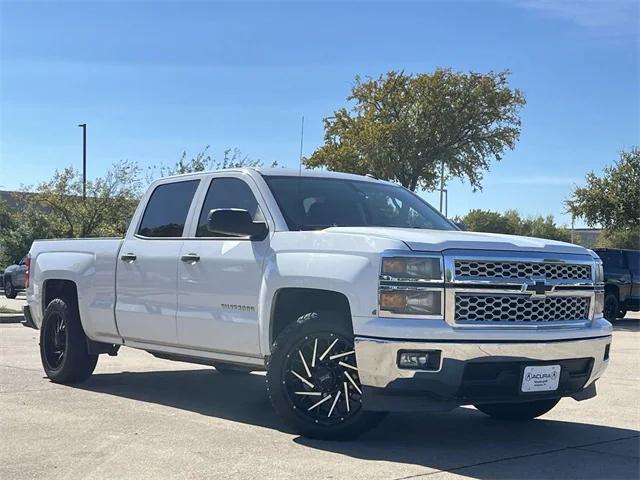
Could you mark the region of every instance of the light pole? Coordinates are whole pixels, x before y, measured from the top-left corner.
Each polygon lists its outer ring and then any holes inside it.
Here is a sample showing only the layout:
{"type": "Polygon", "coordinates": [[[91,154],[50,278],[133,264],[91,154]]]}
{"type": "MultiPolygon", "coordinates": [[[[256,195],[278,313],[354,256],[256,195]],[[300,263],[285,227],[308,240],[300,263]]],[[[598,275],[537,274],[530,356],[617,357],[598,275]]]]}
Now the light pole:
{"type": "Polygon", "coordinates": [[[86,143],[87,139],[86,134],[86,127],[87,127],[86,123],[82,124],[77,125],[83,129],[83,201],[87,200],[86,199],[86,143]]]}
{"type": "MultiPolygon", "coordinates": [[[[444,161],[441,162],[440,183],[440,202],[439,209],[440,213],[443,213],[443,203],[445,191],[444,184],[444,161]]],[[[447,194],[447,204],[448,202],[448,192],[447,194]]]]}

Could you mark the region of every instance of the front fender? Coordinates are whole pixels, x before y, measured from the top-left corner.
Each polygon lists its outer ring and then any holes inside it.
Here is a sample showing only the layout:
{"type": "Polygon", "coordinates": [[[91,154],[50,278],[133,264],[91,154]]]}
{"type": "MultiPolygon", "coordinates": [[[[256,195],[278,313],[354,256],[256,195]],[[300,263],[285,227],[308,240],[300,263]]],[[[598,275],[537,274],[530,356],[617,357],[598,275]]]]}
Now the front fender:
{"type": "Polygon", "coordinates": [[[260,347],[262,352],[270,352],[269,324],[271,320],[276,293],[282,288],[306,288],[333,291],[345,295],[348,301],[352,316],[371,316],[377,308],[377,287],[380,255],[371,253],[303,252],[284,252],[275,254],[266,261],[261,292],[259,317],[260,329],[260,347]]]}

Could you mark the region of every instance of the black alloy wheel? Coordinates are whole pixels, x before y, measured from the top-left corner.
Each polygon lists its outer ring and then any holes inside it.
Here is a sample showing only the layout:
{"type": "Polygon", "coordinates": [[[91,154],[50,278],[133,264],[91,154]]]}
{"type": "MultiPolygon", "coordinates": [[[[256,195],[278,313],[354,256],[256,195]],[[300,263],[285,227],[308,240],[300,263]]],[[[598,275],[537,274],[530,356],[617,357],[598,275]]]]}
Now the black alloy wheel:
{"type": "Polygon", "coordinates": [[[362,392],[355,357],[353,342],[336,333],[323,332],[312,336],[307,336],[300,341],[290,350],[285,363],[285,387],[291,407],[300,415],[317,424],[329,426],[343,422],[357,414],[361,407],[361,398],[362,392]]]}
{"type": "Polygon", "coordinates": [[[286,327],[278,336],[273,345],[267,367],[267,388],[269,397],[276,412],[297,432],[307,437],[334,440],[352,439],[377,425],[384,416],[382,412],[369,411],[363,408],[363,391],[357,364],[350,318],[337,311],[321,311],[308,313],[286,327]]]}
{"type": "Polygon", "coordinates": [[[66,322],[62,314],[55,311],[51,316],[45,327],[43,334],[43,339],[44,359],[49,369],[54,370],[59,369],[63,362],[67,344],[67,333],[66,322]]]}
{"type": "Polygon", "coordinates": [[[13,285],[11,281],[12,280],[7,279],[5,282],[4,289],[5,297],[9,299],[13,299],[17,297],[17,291],[13,285]]]}
{"type": "Polygon", "coordinates": [[[604,304],[603,313],[605,318],[610,322],[614,321],[618,318],[619,312],[619,303],[617,297],[614,293],[607,293],[605,297],[604,304]]]}

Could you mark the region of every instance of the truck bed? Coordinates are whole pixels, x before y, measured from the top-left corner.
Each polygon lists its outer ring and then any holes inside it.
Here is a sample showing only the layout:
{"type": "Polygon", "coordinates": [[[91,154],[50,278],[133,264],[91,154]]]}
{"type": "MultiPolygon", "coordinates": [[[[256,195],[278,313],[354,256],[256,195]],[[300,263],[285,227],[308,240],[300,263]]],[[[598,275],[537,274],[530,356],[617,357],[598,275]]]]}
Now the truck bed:
{"type": "Polygon", "coordinates": [[[34,322],[39,328],[41,324],[49,279],[73,281],[77,285],[78,305],[85,332],[90,339],[97,340],[106,340],[119,338],[114,312],[115,302],[115,280],[118,254],[123,241],[121,238],[81,238],[79,239],[38,240],[33,243],[31,250],[30,284],[34,287],[27,298],[34,322]]]}

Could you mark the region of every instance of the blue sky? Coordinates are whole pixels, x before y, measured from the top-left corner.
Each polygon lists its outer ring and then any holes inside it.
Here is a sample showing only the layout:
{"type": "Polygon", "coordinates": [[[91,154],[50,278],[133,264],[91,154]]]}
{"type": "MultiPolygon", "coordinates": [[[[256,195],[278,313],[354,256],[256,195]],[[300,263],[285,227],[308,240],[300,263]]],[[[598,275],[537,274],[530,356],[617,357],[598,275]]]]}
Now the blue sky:
{"type": "MultiPolygon", "coordinates": [[[[322,143],[322,118],[345,104],[355,74],[376,76],[394,68],[411,73],[428,72],[439,66],[466,71],[512,70],[511,85],[524,90],[528,103],[523,112],[520,143],[487,173],[483,192],[472,193],[470,186],[453,180],[450,185],[449,215],[462,214],[475,207],[501,211],[513,207],[526,214],[551,213],[568,224],[562,202],[590,169],[597,172],[616,159],[619,151],[639,143],[639,15],[637,2],[624,0],[601,1],[507,0],[502,1],[344,2],[123,2],[1,2],[1,105],[0,188],[10,189],[47,179],[56,168],[81,164],[81,130],[75,125],[85,122],[89,125],[89,177],[101,174],[115,161],[126,158],[146,165],[175,162],[184,149],[193,154],[209,143],[216,157],[227,147],[237,147],[251,157],[288,166],[298,166],[301,115],[305,116],[304,154],[308,155],[322,143]]],[[[426,193],[426,198],[437,205],[437,195],[426,193]]]]}

